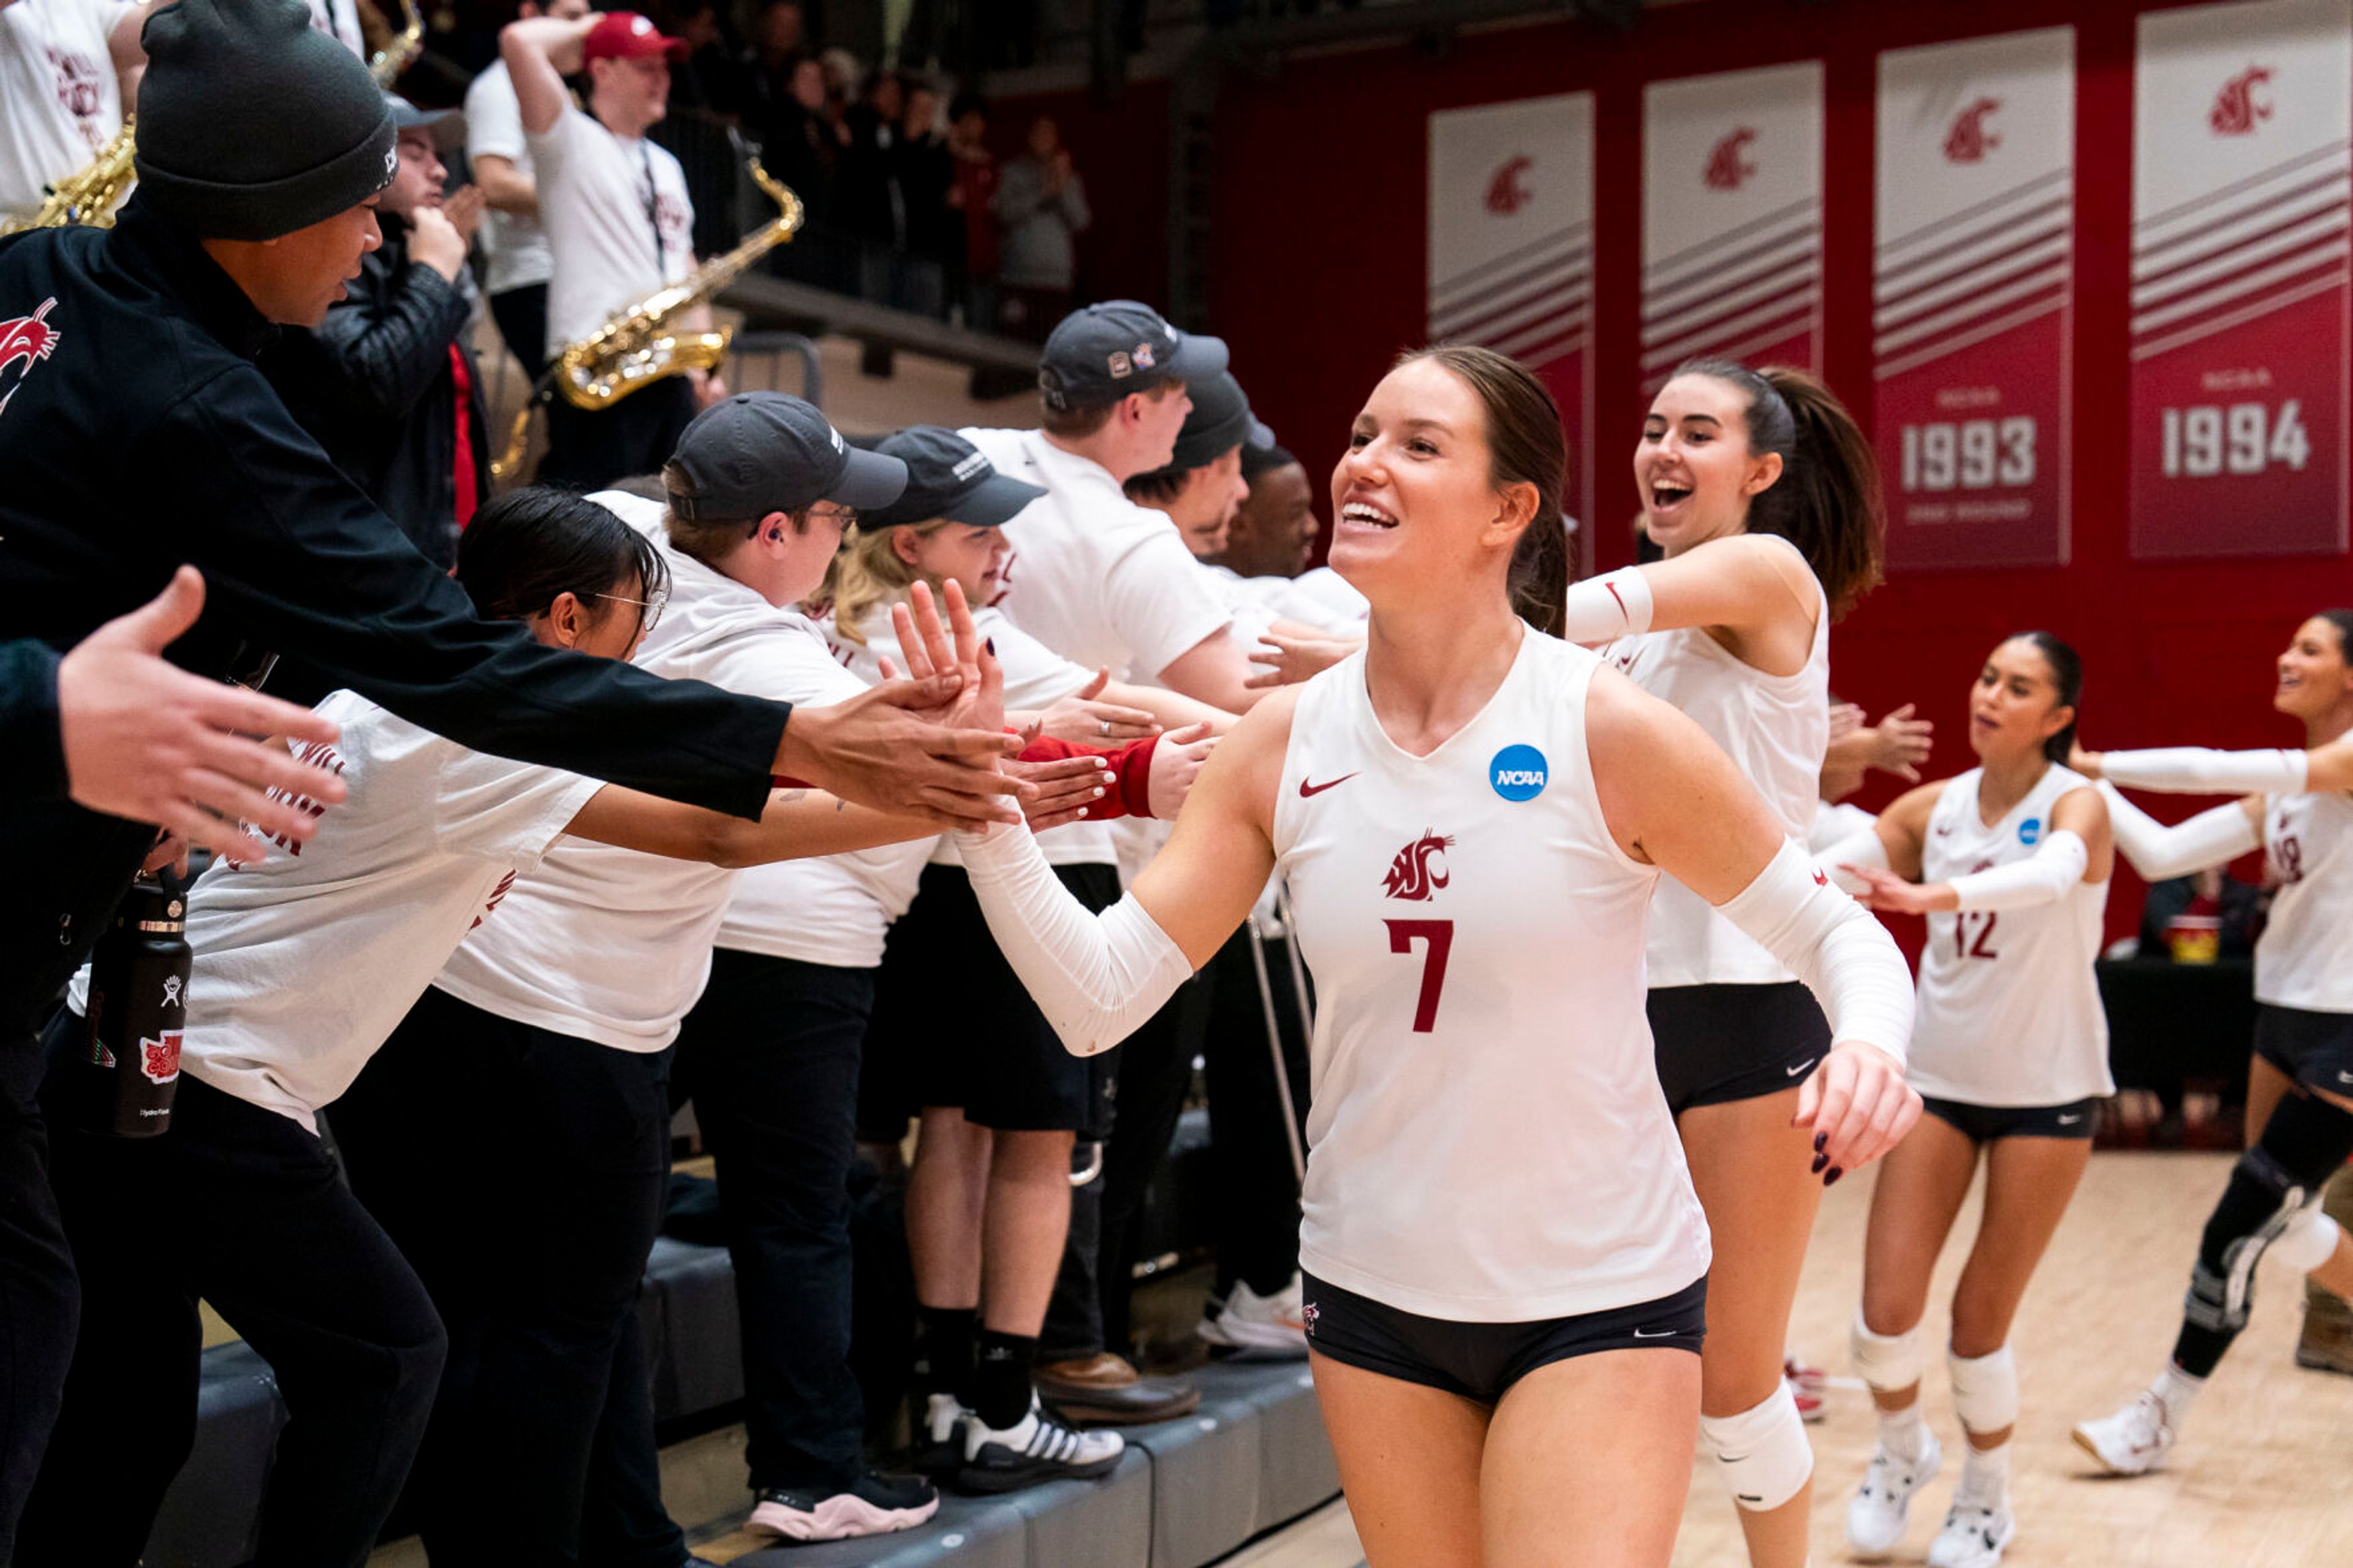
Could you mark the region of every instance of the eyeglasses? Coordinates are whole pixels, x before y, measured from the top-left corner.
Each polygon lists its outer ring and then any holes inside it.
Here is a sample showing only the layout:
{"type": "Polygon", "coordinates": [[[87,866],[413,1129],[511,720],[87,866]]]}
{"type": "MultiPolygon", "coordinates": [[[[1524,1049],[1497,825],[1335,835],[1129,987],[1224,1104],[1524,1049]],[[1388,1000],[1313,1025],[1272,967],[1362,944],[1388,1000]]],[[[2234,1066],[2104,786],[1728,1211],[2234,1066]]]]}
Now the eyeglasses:
{"type": "Polygon", "coordinates": [[[649,599],[639,599],[610,593],[597,593],[593,597],[634,605],[639,607],[641,612],[639,636],[649,634],[657,625],[670,599],[670,591],[661,590],[649,599]]]}
{"type": "Polygon", "coordinates": [[[856,526],[860,516],[856,510],[829,503],[811,506],[807,514],[811,520],[837,522],[845,531],[856,526]]]}

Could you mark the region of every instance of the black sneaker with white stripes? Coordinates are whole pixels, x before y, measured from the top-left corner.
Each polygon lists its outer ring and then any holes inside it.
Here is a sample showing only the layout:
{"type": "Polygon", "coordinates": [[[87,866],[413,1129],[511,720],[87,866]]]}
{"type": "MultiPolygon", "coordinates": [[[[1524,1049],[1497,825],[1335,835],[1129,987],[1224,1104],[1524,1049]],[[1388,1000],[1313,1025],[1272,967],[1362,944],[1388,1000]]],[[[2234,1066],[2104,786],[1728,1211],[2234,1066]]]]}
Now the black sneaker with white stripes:
{"type": "Polygon", "coordinates": [[[1008,1492],[1061,1479],[1093,1479],[1109,1473],[1119,1463],[1124,1442],[1115,1431],[1072,1429],[1048,1414],[1034,1394],[1024,1420],[1007,1429],[992,1429],[976,1415],[968,1415],[965,1427],[964,1465],[955,1480],[962,1489],[984,1493],[1008,1492]]]}

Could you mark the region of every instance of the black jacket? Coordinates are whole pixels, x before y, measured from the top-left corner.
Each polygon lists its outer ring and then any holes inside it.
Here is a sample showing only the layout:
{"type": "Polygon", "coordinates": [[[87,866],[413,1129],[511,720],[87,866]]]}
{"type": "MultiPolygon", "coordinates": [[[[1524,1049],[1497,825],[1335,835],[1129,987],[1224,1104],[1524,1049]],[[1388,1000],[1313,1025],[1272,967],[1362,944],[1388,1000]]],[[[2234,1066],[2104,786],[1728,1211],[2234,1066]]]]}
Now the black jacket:
{"type": "Polygon", "coordinates": [[[53,801],[65,796],[67,782],[59,728],[57,686],[58,653],[43,643],[26,640],[0,643],[0,804],[31,801],[53,801]]]}
{"type": "MultiPolygon", "coordinates": [[[[183,561],[202,570],[208,590],[204,617],[169,653],[185,668],[220,677],[262,649],[284,651],[417,723],[476,749],[586,773],[748,817],[762,809],[788,708],[539,646],[520,625],[482,622],[461,589],[418,553],[296,424],[250,359],[275,333],[200,246],[134,195],[113,230],[48,229],[0,239],[0,638],[32,638],[60,651],[157,594],[183,561]]],[[[0,805],[0,840],[10,851],[0,902],[0,1069],[5,1069],[131,878],[153,830],[56,802],[0,805]]]]}
{"type": "Polygon", "coordinates": [[[389,214],[381,218],[384,245],[362,261],[362,273],[316,331],[290,330],[261,357],[261,366],[288,408],[348,478],[368,493],[427,558],[446,570],[455,563],[457,537],[456,428],[458,385],[450,360],[453,348],[466,359],[475,507],[487,498],[490,458],[480,374],[464,338],[473,312],[470,299],[432,268],[409,260],[406,223],[389,214]]]}

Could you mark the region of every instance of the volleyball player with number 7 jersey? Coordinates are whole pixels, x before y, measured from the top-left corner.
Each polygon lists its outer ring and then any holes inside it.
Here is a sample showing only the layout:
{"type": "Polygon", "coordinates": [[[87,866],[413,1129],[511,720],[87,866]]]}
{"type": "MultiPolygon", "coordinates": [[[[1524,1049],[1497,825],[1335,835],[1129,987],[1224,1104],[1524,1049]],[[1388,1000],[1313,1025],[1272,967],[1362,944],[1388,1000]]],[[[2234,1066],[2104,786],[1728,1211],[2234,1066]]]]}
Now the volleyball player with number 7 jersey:
{"type": "Polygon", "coordinates": [[[2138,1475],[2159,1467],[2192,1403],[2248,1319],[2259,1261],[2269,1256],[2339,1297],[2353,1297],[2353,1245],[2318,1205],[2322,1190],[2353,1153],[2353,609],[2327,609],[2305,620],[2277,659],[2273,709],[2305,723],[2306,750],[2230,752],[2184,748],[2076,753],[2075,768],[2103,782],[2120,851],[2149,880],[2181,876],[2262,847],[2279,889],[2254,951],[2256,1022],[2246,1101],[2247,1146],[2204,1227],[2171,1358],[2150,1386],[2113,1415],[2077,1425],[2073,1438],[2113,1474],[2138,1475]],[[2249,793],[2172,826],[2160,826],[2117,793],[2116,786],[2184,794],[2249,793]]]}
{"type": "Polygon", "coordinates": [[[1556,405],[1528,371],[1490,350],[1451,346],[1407,354],[1371,395],[1335,473],[1335,565],[1372,604],[1366,650],[1247,713],[1206,767],[1166,847],[1100,917],[1069,896],[1022,830],[960,839],[971,883],[1006,955],[1073,1052],[1103,1051],[1149,1016],[1243,920],[1272,870],[1285,873],[1319,1000],[1302,1253],[1311,1365],[1357,1530],[1373,1567],[1467,1568],[1482,1563],[1665,1565],[1672,1553],[1697,1431],[1709,1239],[1651,1060],[1641,950],[1660,872],[1688,885],[1818,991],[1841,1047],[1808,1087],[1800,1118],[1850,1166],[1883,1153],[1918,1112],[1900,1073],[1912,1007],[1908,972],[1885,931],[1834,887],[1700,729],[1580,649],[1541,634],[1513,613],[1511,568],[1557,511],[1566,457],[1556,405]]]}
{"type": "Polygon", "coordinates": [[[1931,1568],[1995,1568],[2016,1531],[2008,1479],[2020,1384],[2009,1339],[2022,1298],[2089,1162],[2097,1099],[2111,1093],[2105,1019],[2094,973],[2114,855],[2106,809],[2089,779],[2066,768],[2083,682],[2080,658],[2051,633],[2027,632],[2006,639],[1989,654],[1971,690],[1968,733],[1979,767],[1907,792],[1873,826],[1820,852],[1875,910],[1926,916],[1910,1081],[1926,1098],[1924,1121],[1887,1160],[1873,1191],[1852,1353],[1879,1409],[1880,1440],[1846,1518],[1847,1542],[1862,1556],[1883,1556],[1903,1540],[1910,1500],[1940,1467],[1941,1447],[1920,1415],[1923,1352],[1918,1337],[1937,1259],[1983,1158],[1988,1173],[1983,1214],[1953,1297],[1947,1361],[1955,1410],[1967,1438],[1967,1459],[1945,1523],[1927,1553],[1931,1568]]]}

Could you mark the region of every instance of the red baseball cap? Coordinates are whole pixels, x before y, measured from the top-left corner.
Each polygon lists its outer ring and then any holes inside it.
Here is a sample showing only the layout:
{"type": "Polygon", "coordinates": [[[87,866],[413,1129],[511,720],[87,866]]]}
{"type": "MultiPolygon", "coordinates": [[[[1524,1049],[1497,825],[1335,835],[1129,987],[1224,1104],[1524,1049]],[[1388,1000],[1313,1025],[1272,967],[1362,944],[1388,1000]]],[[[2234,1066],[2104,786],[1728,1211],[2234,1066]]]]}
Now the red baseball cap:
{"type": "Polygon", "coordinates": [[[662,35],[649,18],[637,13],[617,11],[604,13],[584,38],[584,62],[605,58],[640,58],[662,56],[675,62],[686,59],[691,47],[685,40],[662,35]]]}

